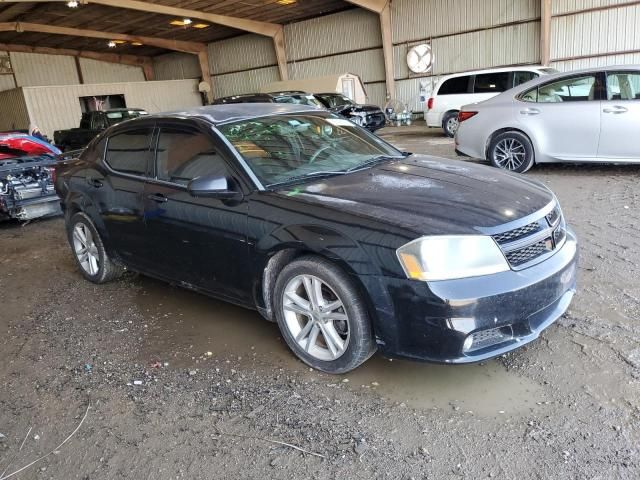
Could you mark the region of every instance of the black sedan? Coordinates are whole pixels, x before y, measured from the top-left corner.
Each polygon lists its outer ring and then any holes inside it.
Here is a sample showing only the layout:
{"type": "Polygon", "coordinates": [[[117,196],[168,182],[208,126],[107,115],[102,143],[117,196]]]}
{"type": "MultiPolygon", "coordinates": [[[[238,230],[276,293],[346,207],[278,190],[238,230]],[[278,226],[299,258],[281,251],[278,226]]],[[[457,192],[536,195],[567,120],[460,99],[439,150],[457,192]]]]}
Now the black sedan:
{"type": "Polygon", "coordinates": [[[91,143],[81,157],[58,166],[56,188],[62,200],[69,241],[81,273],[92,282],[103,283],[130,269],[259,311],[267,319],[276,321],[289,348],[308,365],[327,372],[342,374],[358,366],[378,350],[385,355],[448,363],[474,362],[498,355],[531,341],[567,310],[576,288],[577,238],[566,225],[556,197],[543,185],[486,167],[425,156],[405,154],[350,121],[310,107],[269,104],[231,104],[139,118],[112,127],[91,143]]]}
{"type": "Polygon", "coordinates": [[[349,119],[355,123],[368,129],[373,132],[385,126],[386,122],[386,117],[381,108],[375,105],[363,104],[356,103],[344,95],[334,92],[326,93],[315,94],[314,96],[324,107],[337,114],[349,119]]]}

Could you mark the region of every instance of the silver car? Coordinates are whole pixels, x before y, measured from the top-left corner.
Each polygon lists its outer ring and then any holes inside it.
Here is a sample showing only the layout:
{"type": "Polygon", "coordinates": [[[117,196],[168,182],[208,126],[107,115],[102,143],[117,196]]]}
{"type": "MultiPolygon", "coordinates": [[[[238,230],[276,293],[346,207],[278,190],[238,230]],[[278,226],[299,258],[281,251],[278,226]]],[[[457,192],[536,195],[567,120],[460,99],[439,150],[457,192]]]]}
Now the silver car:
{"type": "Polygon", "coordinates": [[[640,163],[640,65],[597,68],[545,76],[523,84],[484,102],[464,106],[459,114],[460,125],[455,137],[456,150],[459,154],[488,160],[496,167],[521,173],[527,171],[536,163],[559,162],[595,162],[640,163]]]}

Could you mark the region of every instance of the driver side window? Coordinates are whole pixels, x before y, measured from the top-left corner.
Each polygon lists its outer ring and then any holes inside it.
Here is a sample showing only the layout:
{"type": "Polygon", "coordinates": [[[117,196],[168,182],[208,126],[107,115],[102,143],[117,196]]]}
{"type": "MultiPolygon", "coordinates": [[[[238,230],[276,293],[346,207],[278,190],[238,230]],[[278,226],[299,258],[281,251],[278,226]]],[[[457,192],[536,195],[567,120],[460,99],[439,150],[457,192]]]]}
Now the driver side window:
{"type": "Polygon", "coordinates": [[[212,141],[204,134],[194,130],[178,129],[166,127],[161,129],[158,140],[156,152],[156,173],[157,179],[179,184],[185,186],[196,177],[212,174],[223,176],[228,176],[228,171],[225,162],[219,154],[212,141]]]}

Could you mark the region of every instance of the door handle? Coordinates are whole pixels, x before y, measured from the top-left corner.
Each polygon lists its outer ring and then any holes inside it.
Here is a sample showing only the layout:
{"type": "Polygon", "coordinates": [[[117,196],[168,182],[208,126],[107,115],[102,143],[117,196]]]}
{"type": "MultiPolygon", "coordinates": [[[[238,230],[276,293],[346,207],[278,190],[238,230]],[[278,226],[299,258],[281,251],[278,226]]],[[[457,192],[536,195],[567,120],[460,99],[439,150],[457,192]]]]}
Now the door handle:
{"type": "Polygon", "coordinates": [[[603,109],[604,114],[605,113],[610,113],[617,114],[624,113],[628,111],[626,107],[615,105],[617,106],[608,107],[603,109]]]}
{"type": "Polygon", "coordinates": [[[86,180],[87,184],[94,187],[95,188],[100,188],[103,186],[103,182],[101,180],[95,179],[91,177],[88,177],[86,180]]]}
{"type": "Polygon", "coordinates": [[[159,203],[164,203],[168,201],[168,198],[162,194],[149,194],[147,198],[149,198],[149,199],[159,203]]]}
{"type": "Polygon", "coordinates": [[[540,114],[540,110],[535,108],[526,108],[520,111],[520,114],[527,115],[535,115],[540,114]]]}

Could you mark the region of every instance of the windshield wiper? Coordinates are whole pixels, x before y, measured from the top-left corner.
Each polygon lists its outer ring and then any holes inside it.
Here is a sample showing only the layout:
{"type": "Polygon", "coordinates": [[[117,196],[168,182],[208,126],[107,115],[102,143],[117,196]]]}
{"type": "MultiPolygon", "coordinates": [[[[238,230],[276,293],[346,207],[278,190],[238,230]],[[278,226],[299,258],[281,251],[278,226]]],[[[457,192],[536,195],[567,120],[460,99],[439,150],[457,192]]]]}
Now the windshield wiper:
{"type": "Polygon", "coordinates": [[[387,161],[401,159],[405,157],[400,157],[385,155],[379,155],[359,164],[356,165],[344,171],[345,173],[349,173],[373,166],[373,165],[387,161]]]}
{"type": "Polygon", "coordinates": [[[283,185],[310,178],[330,176],[339,175],[343,175],[349,171],[316,171],[300,175],[294,176],[282,181],[266,185],[266,188],[283,185]]]}

